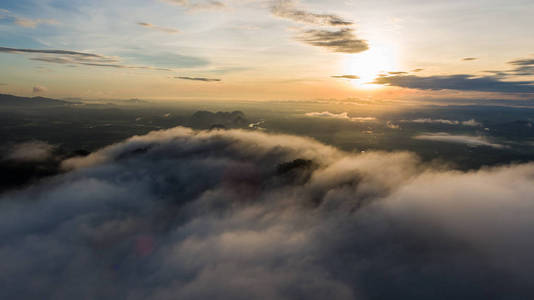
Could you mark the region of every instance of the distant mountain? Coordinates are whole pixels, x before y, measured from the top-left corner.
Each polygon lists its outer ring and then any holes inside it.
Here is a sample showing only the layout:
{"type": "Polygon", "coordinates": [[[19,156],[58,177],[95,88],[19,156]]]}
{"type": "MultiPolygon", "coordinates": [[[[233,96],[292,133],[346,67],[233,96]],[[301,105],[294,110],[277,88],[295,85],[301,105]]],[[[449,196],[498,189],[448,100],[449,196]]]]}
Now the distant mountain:
{"type": "Polygon", "coordinates": [[[149,104],[150,102],[140,99],[134,98],[130,99],[121,101],[122,103],[133,104],[149,104]]]}
{"type": "Polygon", "coordinates": [[[42,97],[21,97],[12,95],[4,94],[0,94],[0,106],[59,106],[72,104],[75,102],[71,102],[42,97]]]}
{"type": "Polygon", "coordinates": [[[219,112],[215,113],[207,111],[198,111],[193,114],[190,120],[191,126],[195,128],[200,128],[204,129],[211,128],[215,127],[220,129],[223,128],[243,128],[247,127],[250,122],[248,120],[245,116],[243,112],[239,111],[227,112],[219,112]]]}

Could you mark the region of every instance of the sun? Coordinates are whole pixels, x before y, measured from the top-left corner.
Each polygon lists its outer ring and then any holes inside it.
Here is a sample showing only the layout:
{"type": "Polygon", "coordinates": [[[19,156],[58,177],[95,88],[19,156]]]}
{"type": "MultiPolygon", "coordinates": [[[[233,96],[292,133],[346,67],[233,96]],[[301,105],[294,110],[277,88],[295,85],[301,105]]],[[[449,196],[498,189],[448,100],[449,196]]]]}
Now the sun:
{"type": "Polygon", "coordinates": [[[359,77],[359,79],[351,80],[352,85],[362,88],[373,88],[380,87],[371,83],[381,74],[396,70],[397,64],[396,53],[392,47],[378,46],[374,46],[362,53],[350,55],[347,56],[344,64],[344,74],[355,75],[359,77]]]}

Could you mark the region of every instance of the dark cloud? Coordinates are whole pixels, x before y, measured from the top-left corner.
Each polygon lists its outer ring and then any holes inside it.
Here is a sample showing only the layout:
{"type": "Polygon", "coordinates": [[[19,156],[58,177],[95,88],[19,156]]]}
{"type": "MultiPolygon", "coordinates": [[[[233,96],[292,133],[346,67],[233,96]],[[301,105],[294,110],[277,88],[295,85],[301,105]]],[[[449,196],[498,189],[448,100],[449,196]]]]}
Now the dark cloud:
{"type": "Polygon", "coordinates": [[[335,31],[323,30],[311,30],[303,31],[296,39],[300,41],[315,46],[325,48],[332,52],[349,53],[359,53],[368,50],[368,46],[367,41],[359,39],[353,34],[354,30],[349,28],[346,28],[335,31]]]}
{"type": "Polygon", "coordinates": [[[356,75],[337,75],[335,76],[331,76],[332,78],[347,79],[360,79],[360,77],[356,75]]]}
{"type": "Polygon", "coordinates": [[[221,81],[221,79],[211,78],[197,77],[193,77],[179,76],[174,78],[178,79],[187,80],[196,81],[213,82],[217,82],[221,81]]]}
{"type": "Polygon", "coordinates": [[[138,22],[137,24],[144,27],[167,33],[176,34],[176,33],[180,33],[180,30],[173,28],[168,27],[164,27],[160,26],[145,22],[138,22]]]}
{"type": "Polygon", "coordinates": [[[461,59],[464,61],[471,61],[478,60],[478,58],[472,57],[468,57],[461,59]]]}
{"type": "Polygon", "coordinates": [[[408,74],[407,72],[399,71],[395,71],[391,72],[388,72],[388,74],[393,75],[401,75],[408,74]]]}
{"type": "Polygon", "coordinates": [[[517,60],[511,61],[508,63],[516,67],[515,68],[515,69],[508,71],[504,72],[505,75],[526,76],[534,76],[534,59],[519,59],[517,60]]]}
{"type": "Polygon", "coordinates": [[[534,76],[534,59],[516,59],[507,63],[513,67],[513,69],[505,70],[490,70],[484,71],[492,74],[495,76],[503,78],[513,76],[534,76]]]}
{"type": "Polygon", "coordinates": [[[477,77],[474,75],[459,74],[461,75],[432,76],[424,77],[410,75],[388,76],[380,76],[373,82],[376,84],[381,84],[390,86],[394,86],[406,88],[426,90],[444,90],[446,89],[453,90],[489,92],[514,93],[534,93],[534,81],[504,81],[495,76],[487,76],[477,77]]]}
{"type": "Polygon", "coordinates": [[[519,59],[517,60],[511,61],[508,63],[514,65],[519,66],[529,66],[534,65],[534,59],[519,59]]]}
{"type": "Polygon", "coordinates": [[[135,137],[103,149],[86,157],[67,160],[63,165],[69,172],[23,190],[0,196],[0,262],[2,266],[0,296],[4,299],[297,299],[418,299],[531,299],[534,295],[531,271],[534,264],[533,220],[534,164],[525,164],[466,173],[429,169],[408,153],[368,153],[361,155],[346,153],[305,138],[240,131],[193,131],[182,127],[135,137]]]}
{"type": "Polygon", "coordinates": [[[66,50],[53,50],[31,49],[23,49],[0,47],[0,53],[27,54],[36,54],[40,56],[29,58],[32,60],[50,63],[73,65],[80,65],[102,67],[133,69],[161,70],[166,71],[170,71],[170,69],[164,68],[158,68],[150,66],[141,66],[121,64],[119,57],[106,56],[98,54],[66,50]]]}
{"type": "Polygon", "coordinates": [[[112,58],[96,54],[80,52],[75,51],[63,50],[51,50],[29,49],[20,49],[14,48],[0,47],[0,52],[11,53],[28,53],[49,54],[68,55],[73,56],[86,57],[111,60],[112,58]]]}
{"type": "Polygon", "coordinates": [[[273,14],[279,17],[290,19],[294,21],[306,23],[319,25],[338,26],[344,26],[353,25],[353,22],[345,20],[338,16],[331,14],[318,14],[309,12],[302,10],[296,9],[292,0],[279,0],[274,2],[272,6],[271,10],[273,14]]]}
{"type": "Polygon", "coordinates": [[[412,70],[412,72],[420,72],[424,70],[425,69],[419,68],[412,70]]]}

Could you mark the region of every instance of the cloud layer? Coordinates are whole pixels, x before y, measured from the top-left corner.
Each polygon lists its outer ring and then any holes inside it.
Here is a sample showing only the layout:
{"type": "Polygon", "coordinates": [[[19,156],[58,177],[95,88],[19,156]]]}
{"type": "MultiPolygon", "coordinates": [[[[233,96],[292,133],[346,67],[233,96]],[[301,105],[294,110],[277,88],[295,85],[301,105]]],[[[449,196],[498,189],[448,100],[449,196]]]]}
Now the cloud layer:
{"type": "Polygon", "coordinates": [[[409,120],[402,120],[399,122],[407,123],[428,124],[437,124],[454,125],[475,126],[481,126],[482,124],[473,119],[472,119],[465,121],[451,120],[443,119],[421,118],[417,119],[409,120]]]}
{"type": "Polygon", "coordinates": [[[311,117],[331,118],[336,119],[340,119],[358,122],[363,122],[376,121],[376,117],[350,117],[347,112],[337,113],[339,114],[328,112],[330,111],[326,111],[322,112],[310,112],[305,114],[306,116],[311,117]]]}
{"type": "Polygon", "coordinates": [[[193,131],[182,127],[132,138],[82,158],[66,160],[63,167],[72,171],[35,186],[0,197],[1,298],[106,299],[441,299],[533,298],[534,292],[531,271],[534,264],[533,252],[534,165],[528,164],[464,173],[431,169],[420,164],[415,156],[407,153],[369,153],[362,155],[349,154],[305,138],[240,131],[193,131]]]}
{"type": "Polygon", "coordinates": [[[503,148],[503,145],[491,142],[486,138],[482,136],[458,135],[453,135],[446,133],[426,133],[428,134],[423,134],[415,136],[415,139],[441,142],[452,143],[463,144],[474,147],[481,146],[485,146],[495,148],[503,148]]]}

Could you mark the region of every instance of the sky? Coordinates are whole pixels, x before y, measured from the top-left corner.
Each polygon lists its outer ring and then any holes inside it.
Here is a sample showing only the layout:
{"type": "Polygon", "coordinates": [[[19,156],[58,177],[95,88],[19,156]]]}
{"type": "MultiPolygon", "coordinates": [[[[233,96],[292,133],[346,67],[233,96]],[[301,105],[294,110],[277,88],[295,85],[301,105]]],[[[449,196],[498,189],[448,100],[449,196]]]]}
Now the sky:
{"type": "Polygon", "coordinates": [[[534,40],[532,36],[534,4],[531,0],[416,1],[408,0],[315,1],[311,0],[120,0],[113,1],[49,0],[4,0],[0,6],[0,92],[26,96],[43,96],[61,98],[111,99],[143,98],[169,100],[205,99],[226,100],[302,100],[322,98],[443,98],[534,99],[534,40]]]}

